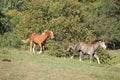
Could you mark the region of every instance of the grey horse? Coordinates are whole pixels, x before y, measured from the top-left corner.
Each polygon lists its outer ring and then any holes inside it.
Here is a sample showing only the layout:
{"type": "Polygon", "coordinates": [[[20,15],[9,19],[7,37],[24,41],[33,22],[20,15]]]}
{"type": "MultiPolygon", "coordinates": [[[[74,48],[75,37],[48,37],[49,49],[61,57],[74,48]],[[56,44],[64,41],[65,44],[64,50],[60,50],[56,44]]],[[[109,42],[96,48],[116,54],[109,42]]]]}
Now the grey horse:
{"type": "Polygon", "coordinates": [[[82,61],[82,57],[83,53],[86,54],[84,53],[89,54],[90,58],[90,62],[91,64],[92,60],[93,55],[97,60],[98,64],[100,64],[100,62],[99,58],[96,53],[97,48],[100,46],[104,49],[106,49],[106,46],[104,41],[102,40],[95,40],[95,41],[89,44],[82,42],[80,42],[72,46],[69,46],[67,50],[67,51],[71,49],[73,49],[75,52],[72,54],[71,59],[73,58],[76,52],[80,52],[79,59],[79,61],[82,61]]]}

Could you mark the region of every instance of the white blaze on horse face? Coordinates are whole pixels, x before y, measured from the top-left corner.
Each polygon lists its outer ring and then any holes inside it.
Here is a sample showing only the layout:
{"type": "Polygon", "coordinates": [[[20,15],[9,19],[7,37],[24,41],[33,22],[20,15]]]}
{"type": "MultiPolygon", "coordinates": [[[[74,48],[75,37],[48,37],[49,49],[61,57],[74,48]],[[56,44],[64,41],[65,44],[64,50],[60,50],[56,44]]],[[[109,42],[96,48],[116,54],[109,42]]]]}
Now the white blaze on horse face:
{"type": "Polygon", "coordinates": [[[53,40],[54,36],[54,35],[52,31],[51,32],[51,37],[53,40]]]}
{"type": "Polygon", "coordinates": [[[104,42],[101,42],[100,44],[102,48],[106,49],[106,46],[104,42]]]}

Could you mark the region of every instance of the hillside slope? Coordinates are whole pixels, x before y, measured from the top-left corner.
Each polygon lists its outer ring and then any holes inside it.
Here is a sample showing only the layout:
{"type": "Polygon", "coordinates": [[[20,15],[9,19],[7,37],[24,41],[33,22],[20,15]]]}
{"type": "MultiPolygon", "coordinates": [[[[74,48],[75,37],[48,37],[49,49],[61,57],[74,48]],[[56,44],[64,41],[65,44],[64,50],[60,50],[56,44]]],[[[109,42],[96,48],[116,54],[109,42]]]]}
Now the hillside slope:
{"type": "MultiPolygon", "coordinates": [[[[120,62],[117,62],[117,64],[111,65],[106,65],[100,64],[100,65],[96,63],[89,63],[88,61],[80,62],[77,60],[72,60],[68,58],[66,59],[62,58],[58,58],[45,55],[46,54],[41,55],[35,54],[31,55],[24,51],[20,51],[15,49],[7,50],[9,49],[1,49],[0,52],[0,80],[120,80],[120,62]],[[11,62],[7,61],[2,61],[3,59],[7,59],[11,60],[11,62]]],[[[116,57],[117,60],[113,60],[116,61],[120,61],[120,60],[118,60],[120,56],[119,51],[115,53],[116,57]]],[[[111,53],[114,53],[112,50],[111,53]]]]}

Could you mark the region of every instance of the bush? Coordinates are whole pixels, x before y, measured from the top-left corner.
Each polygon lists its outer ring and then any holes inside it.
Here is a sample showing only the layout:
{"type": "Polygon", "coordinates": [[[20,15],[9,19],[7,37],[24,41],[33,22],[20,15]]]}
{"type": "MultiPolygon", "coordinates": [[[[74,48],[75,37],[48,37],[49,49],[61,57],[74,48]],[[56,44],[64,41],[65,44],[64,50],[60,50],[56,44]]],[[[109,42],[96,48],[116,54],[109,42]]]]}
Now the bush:
{"type": "MultiPolygon", "coordinates": [[[[0,18],[0,23],[3,27],[0,27],[0,33],[2,33],[1,38],[2,44],[0,44],[2,46],[16,47],[20,46],[20,39],[24,39],[29,37],[29,35],[35,32],[40,34],[46,29],[51,29],[54,33],[55,37],[55,41],[51,40],[48,39],[47,42],[46,46],[50,51],[51,52],[47,54],[53,55],[59,57],[66,55],[66,47],[70,45],[72,45],[80,41],[86,42],[90,42],[91,41],[95,38],[100,38],[105,39],[108,43],[108,41],[112,41],[114,38],[118,42],[120,38],[119,35],[120,30],[119,25],[119,10],[120,8],[113,1],[109,0],[60,0],[30,0],[30,2],[26,2],[26,0],[25,0],[25,4],[23,1],[21,8],[19,4],[19,11],[15,9],[13,10],[7,10],[9,11],[5,14],[9,17],[4,19],[4,17],[0,18]]],[[[99,52],[101,57],[100,57],[102,61],[100,62],[106,63],[109,61],[108,59],[108,55],[101,53],[105,51],[100,50],[99,52]],[[105,62],[103,59],[107,59],[105,62]]],[[[22,48],[26,48],[24,47],[22,46],[22,48]]]]}
{"type": "Polygon", "coordinates": [[[3,47],[12,47],[19,48],[20,46],[20,38],[14,33],[9,32],[5,33],[1,38],[0,36],[0,42],[1,42],[0,46],[3,47]]]}
{"type": "Polygon", "coordinates": [[[14,9],[15,10],[10,10],[4,14],[7,15],[5,16],[11,17],[11,18],[21,14],[20,12],[14,9]]]}

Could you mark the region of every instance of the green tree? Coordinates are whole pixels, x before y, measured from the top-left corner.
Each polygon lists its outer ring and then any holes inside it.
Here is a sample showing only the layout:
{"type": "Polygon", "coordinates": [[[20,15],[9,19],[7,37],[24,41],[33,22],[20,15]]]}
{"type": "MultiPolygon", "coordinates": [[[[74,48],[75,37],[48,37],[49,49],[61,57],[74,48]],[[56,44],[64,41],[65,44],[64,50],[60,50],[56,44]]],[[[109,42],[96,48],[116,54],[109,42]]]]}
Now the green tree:
{"type": "Polygon", "coordinates": [[[114,43],[118,43],[120,42],[120,32],[119,34],[120,30],[120,26],[119,28],[120,25],[119,20],[120,22],[120,17],[119,12],[120,6],[117,4],[112,0],[96,0],[95,2],[89,3],[86,4],[81,7],[83,7],[82,10],[83,8],[82,12],[83,10],[82,14],[83,18],[82,17],[83,23],[88,29],[91,29],[95,31],[94,34],[96,37],[96,38],[100,39],[104,39],[109,45],[110,42],[111,46],[115,44],[116,46],[116,44],[114,43]],[[115,42],[113,41],[117,41],[118,42],[113,43],[115,42]]]}
{"type": "Polygon", "coordinates": [[[79,41],[90,42],[93,38],[93,30],[91,30],[87,29],[84,25],[81,24],[81,8],[80,3],[76,0],[65,0],[61,1],[49,0],[45,0],[41,1],[37,0],[36,1],[32,1],[28,3],[25,3],[21,8],[22,12],[22,17],[19,22],[14,29],[15,32],[21,39],[26,38],[32,33],[34,32],[38,33],[42,33],[45,29],[52,29],[56,37],[55,41],[47,40],[51,42],[46,45],[47,48],[48,46],[49,50],[55,50],[55,54],[58,54],[55,56],[61,56],[66,54],[65,52],[66,47],[72,44],[74,44],[78,42],[79,41]],[[49,46],[52,45],[52,47],[49,46]]]}
{"type": "Polygon", "coordinates": [[[119,20],[120,22],[119,8],[120,10],[119,3],[119,2],[115,0],[11,0],[7,3],[6,0],[1,0],[1,2],[2,2],[0,6],[1,12],[4,16],[5,17],[2,16],[0,21],[2,26],[4,29],[2,30],[6,30],[3,35],[1,35],[3,41],[6,40],[9,45],[10,46],[16,46],[14,45],[20,46],[20,40],[29,37],[30,34],[34,32],[38,33],[42,33],[45,29],[52,29],[55,35],[56,36],[55,41],[48,39],[48,44],[45,46],[49,48],[48,50],[51,50],[51,54],[50,52],[49,54],[53,55],[53,49],[54,51],[54,55],[59,56],[65,55],[66,54],[66,50],[65,49],[70,45],[72,45],[80,41],[89,42],[96,38],[100,39],[104,39],[108,44],[116,47],[116,44],[119,43],[120,37],[120,32],[119,34],[120,29],[119,27],[120,25],[119,20]],[[18,38],[12,42],[11,42],[11,39],[6,38],[7,34],[9,36],[14,36],[11,38],[18,38]],[[8,22],[10,27],[5,27],[8,22]],[[11,45],[10,42],[12,43],[11,45]],[[18,43],[19,45],[16,44],[18,43]]]}

